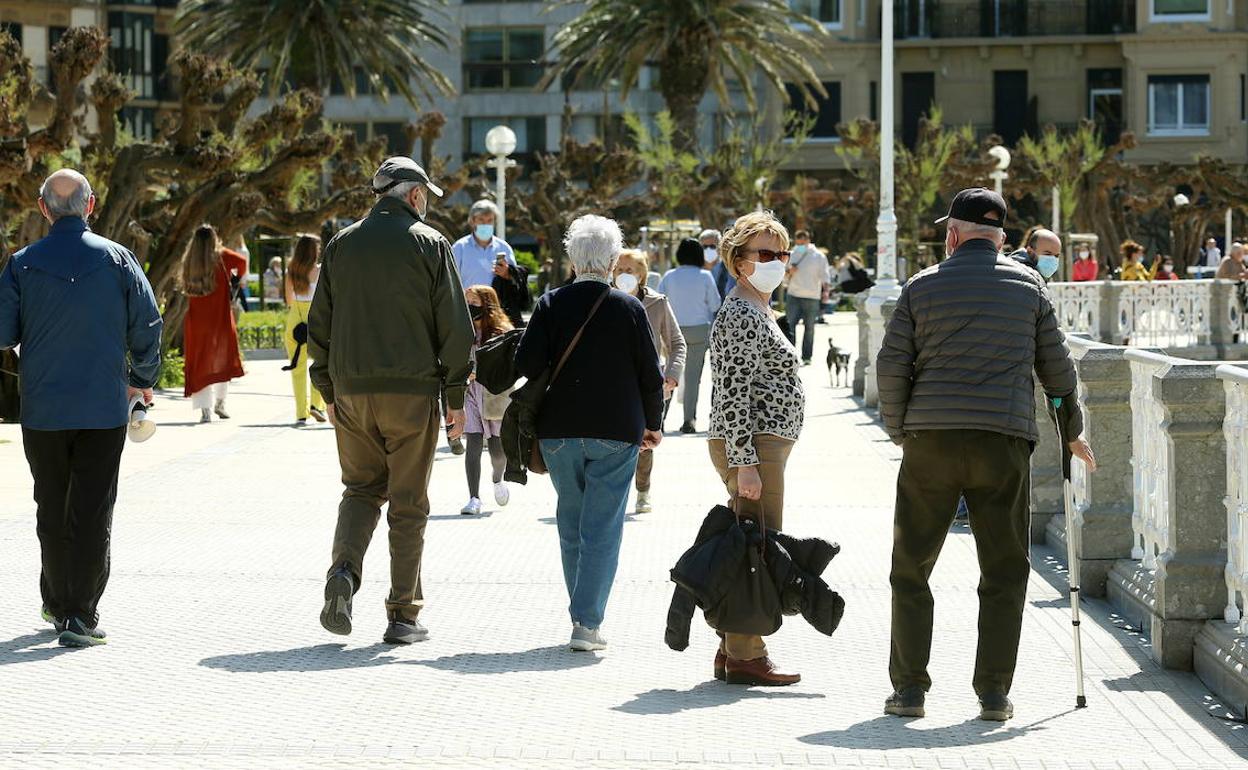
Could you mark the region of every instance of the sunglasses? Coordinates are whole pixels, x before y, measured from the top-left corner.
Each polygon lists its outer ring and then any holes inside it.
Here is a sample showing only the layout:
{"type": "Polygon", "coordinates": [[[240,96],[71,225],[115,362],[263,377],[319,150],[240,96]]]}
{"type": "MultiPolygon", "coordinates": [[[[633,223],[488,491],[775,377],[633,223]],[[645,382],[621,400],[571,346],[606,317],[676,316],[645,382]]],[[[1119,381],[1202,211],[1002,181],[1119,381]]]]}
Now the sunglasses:
{"type": "Polygon", "coordinates": [[[791,255],[791,251],[775,251],[768,249],[745,249],[742,253],[758,253],[758,262],[763,263],[767,263],[777,260],[788,261],[791,255]]]}

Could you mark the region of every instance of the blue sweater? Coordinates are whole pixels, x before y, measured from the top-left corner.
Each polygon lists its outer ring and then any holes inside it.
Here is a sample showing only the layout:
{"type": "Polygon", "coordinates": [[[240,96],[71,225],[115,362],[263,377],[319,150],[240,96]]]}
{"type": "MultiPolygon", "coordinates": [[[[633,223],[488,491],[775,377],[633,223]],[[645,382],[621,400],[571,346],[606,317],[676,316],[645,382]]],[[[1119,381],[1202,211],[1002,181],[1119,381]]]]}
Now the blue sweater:
{"type": "Polygon", "coordinates": [[[127,424],[127,387],[152,388],[159,378],[161,362],[160,345],[163,325],[151,286],[131,251],[90,231],[82,218],[65,216],[54,223],[47,237],[15,253],[0,276],[0,350],[20,345],[23,428],[38,430],[109,429],[127,424]]]}

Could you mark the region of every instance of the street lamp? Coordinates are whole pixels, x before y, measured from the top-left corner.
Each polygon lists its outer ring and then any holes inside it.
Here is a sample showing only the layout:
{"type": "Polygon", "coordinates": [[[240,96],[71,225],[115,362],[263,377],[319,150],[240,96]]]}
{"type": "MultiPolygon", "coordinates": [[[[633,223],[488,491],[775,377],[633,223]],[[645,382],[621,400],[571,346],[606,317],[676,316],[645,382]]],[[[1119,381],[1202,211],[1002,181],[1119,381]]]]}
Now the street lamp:
{"type": "Polygon", "coordinates": [[[485,138],[486,151],[494,157],[486,164],[496,170],[496,202],[499,212],[495,226],[496,234],[501,240],[505,240],[505,217],[506,171],[516,165],[516,161],[507,157],[516,149],[517,139],[514,131],[505,125],[498,125],[488,131],[485,138]]]}
{"type": "Polygon", "coordinates": [[[995,145],[988,150],[988,154],[996,161],[996,165],[993,171],[989,173],[989,177],[994,181],[996,194],[1001,195],[1003,192],[1003,181],[1009,178],[1007,170],[1011,162],[1011,155],[1009,151],[1006,147],[999,145],[995,145]]]}

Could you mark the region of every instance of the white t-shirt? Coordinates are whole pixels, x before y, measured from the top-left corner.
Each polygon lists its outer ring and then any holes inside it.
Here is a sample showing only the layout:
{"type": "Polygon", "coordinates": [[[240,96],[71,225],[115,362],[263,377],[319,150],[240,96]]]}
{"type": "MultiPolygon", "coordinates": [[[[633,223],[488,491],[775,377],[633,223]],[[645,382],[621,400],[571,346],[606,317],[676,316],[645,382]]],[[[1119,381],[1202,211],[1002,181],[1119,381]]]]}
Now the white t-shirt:
{"type": "Polygon", "coordinates": [[[804,246],[795,246],[788,266],[796,271],[789,277],[788,293],[798,298],[811,299],[822,299],[822,286],[829,281],[829,269],[827,258],[811,244],[804,246]]]}
{"type": "Polygon", "coordinates": [[[1216,245],[1207,249],[1205,255],[1206,258],[1205,263],[1206,266],[1216,268],[1220,265],[1222,257],[1219,249],[1216,245]]]}

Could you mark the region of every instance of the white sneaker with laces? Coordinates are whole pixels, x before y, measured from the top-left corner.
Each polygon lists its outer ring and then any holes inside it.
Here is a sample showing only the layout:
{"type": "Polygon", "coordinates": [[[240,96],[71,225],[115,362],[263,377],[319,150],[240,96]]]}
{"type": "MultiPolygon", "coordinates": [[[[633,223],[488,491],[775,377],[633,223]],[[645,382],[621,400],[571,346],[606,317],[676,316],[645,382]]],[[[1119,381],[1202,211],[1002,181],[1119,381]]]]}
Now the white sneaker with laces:
{"type": "Polygon", "coordinates": [[[482,508],[482,504],[479,498],[472,497],[468,502],[460,511],[461,515],[480,515],[482,508]]]}
{"type": "Polygon", "coordinates": [[[603,650],[607,648],[608,644],[607,640],[601,633],[599,629],[590,629],[578,624],[574,624],[569,646],[572,651],[579,651],[583,652],[603,650]]]}
{"type": "Polygon", "coordinates": [[[650,513],[652,509],[649,492],[639,492],[637,496],[637,500],[635,508],[635,512],[638,514],[643,514],[650,513]]]}
{"type": "Polygon", "coordinates": [[[510,491],[506,482],[501,481],[494,484],[494,498],[496,502],[500,507],[504,507],[508,505],[510,498],[510,491]]]}

